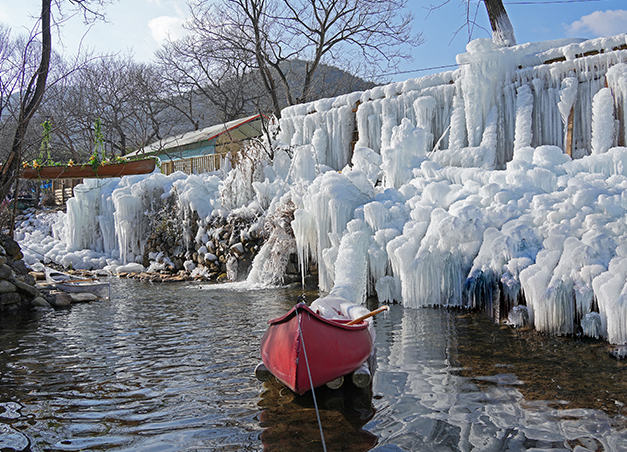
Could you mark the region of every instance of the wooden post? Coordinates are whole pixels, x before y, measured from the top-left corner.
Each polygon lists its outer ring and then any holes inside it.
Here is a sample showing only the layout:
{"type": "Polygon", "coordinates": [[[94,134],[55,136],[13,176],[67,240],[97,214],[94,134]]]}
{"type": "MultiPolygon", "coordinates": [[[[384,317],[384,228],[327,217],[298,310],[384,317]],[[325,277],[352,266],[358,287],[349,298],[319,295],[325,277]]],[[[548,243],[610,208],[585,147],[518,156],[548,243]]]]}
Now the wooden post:
{"type": "Polygon", "coordinates": [[[565,150],[568,155],[572,157],[573,145],[573,135],[574,115],[574,105],[569,113],[567,125],[566,144],[566,148],[565,150]]]}

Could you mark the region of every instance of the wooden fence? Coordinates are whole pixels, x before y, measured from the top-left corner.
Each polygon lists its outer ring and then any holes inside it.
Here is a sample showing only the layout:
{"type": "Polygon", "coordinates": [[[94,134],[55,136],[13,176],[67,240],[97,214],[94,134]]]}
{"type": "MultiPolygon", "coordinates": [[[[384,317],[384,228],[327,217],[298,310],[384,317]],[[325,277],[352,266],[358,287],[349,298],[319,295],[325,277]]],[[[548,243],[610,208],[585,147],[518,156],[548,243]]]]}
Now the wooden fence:
{"type": "Polygon", "coordinates": [[[65,205],[66,201],[72,197],[73,197],[73,190],[76,185],[82,183],[82,179],[57,179],[52,181],[52,188],[54,195],[55,201],[57,205],[65,205]]]}
{"type": "Polygon", "coordinates": [[[187,174],[201,173],[206,172],[212,172],[220,169],[222,165],[225,155],[223,154],[211,154],[213,155],[208,155],[184,159],[170,161],[161,163],[161,167],[162,173],[168,175],[176,171],[181,171],[187,174]]]}

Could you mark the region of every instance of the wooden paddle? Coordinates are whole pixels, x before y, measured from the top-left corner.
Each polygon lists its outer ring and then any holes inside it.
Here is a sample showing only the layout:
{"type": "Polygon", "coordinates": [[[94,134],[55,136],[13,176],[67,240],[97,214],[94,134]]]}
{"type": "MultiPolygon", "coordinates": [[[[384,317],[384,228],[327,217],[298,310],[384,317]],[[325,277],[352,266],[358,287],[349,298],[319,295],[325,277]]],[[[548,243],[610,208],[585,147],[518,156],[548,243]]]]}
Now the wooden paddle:
{"type": "Polygon", "coordinates": [[[388,306],[383,306],[366,314],[349,322],[346,323],[346,325],[352,325],[357,324],[363,321],[364,320],[384,311],[390,310],[388,306]]]}

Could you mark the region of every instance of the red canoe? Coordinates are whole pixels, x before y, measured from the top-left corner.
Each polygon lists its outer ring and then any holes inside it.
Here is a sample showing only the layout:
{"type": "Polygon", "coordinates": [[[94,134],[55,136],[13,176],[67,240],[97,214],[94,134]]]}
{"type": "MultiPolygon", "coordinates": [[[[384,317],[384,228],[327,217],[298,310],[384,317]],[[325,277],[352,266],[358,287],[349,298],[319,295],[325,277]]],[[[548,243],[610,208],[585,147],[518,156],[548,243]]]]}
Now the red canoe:
{"type": "Polygon", "coordinates": [[[322,317],[301,302],[283,316],[269,321],[269,326],[261,342],[261,354],[263,363],[276,378],[296,393],[302,394],[312,388],[309,378],[306,360],[308,363],[314,388],[355,371],[371,354],[373,345],[367,322],[363,321],[354,325],[345,325],[347,321],[333,320],[322,317]]]}

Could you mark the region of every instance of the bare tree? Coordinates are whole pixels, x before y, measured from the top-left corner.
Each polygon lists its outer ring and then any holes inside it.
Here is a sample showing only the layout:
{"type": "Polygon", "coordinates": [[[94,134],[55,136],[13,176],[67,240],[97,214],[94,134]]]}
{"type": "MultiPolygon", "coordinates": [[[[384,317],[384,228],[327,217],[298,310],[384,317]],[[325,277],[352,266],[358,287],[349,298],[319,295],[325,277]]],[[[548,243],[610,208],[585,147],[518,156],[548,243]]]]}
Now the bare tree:
{"type": "MultiPolygon", "coordinates": [[[[253,86],[251,74],[251,64],[240,56],[234,59],[233,54],[224,54],[216,41],[203,39],[198,35],[190,35],[177,41],[169,42],[156,53],[161,76],[170,90],[173,108],[181,108],[180,98],[188,99],[187,106],[196,97],[203,96],[217,113],[218,119],[225,122],[239,118],[251,112],[251,102],[258,98],[258,89],[253,86]]],[[[192,109],[180,110],[186,114],[195,127],[199,127],[199,119],[194,119],[192,109]]]]}
{"type": "Polygon", "coordinates": [[[279,117],[282,106],[309,101],[314,75],[321,64],[326,62],[338,66],[350,67],[351,62],[362,61],[374,70],[384,67],[396,67],[401,60],[410,56],[403,51],[406,45],[418,45],[420,38],[411,34],[411,13],[403,14],[407,0],[332,0],[324,2],[312,0],[223,0],[219,3],[199,2],[192,9],[192,18],[189,24],[190,31],[200,42],[211,42],[214,50],[209,56],[213,61],[237,60],[260,80],[261,85],[269,98],[275,115],[279,117]],[[298,59],[306,61],[305,75],[301,84],[294,86],[287,73],[287,63],[298,59]]]}
{"type": "MultiPolygon", "coordinates": [[[[61,10],[65,0],[42,0],[38,24],[21,46],[19,39],[9,46],[0,51],[0,78],[1,97],[17,105],[12,116],[14,129],[11,148],[3,164],[0,173],[0,199],[4,199],[9,193],[14,182],[18,180],[29,126],[41,103],[46,91],[52,55],[52,31],[54,25],[59,25],[67,18],[61,10]],[[53,22],[52,11],[53,4],[56,8],[58,22],[53,22]]],[[[108,0],[70,0],[66,2],[76,11],[82,12],[86,21],[103,16],[91,5],[103,5],[108,0]]],[[[4,28],[0,33],[0,39],[5,41],[9,35],[4,28]]]]}
{"type": "MultiPolygon", "coordinates": [[[[41,21],[41,53],[39,66],[35,72],[29,77],[26,70],[22,71],[23,76],[28,78],[25,84],[25,89],[20,91],[19,112],[12,147],[0,173],[0,199],[4,199],[9,193],[14,182],[19,175],[23,145],[28,126],[42,99],[45,91],[52,48],[51,27],[51,0],[42,0],[41,21]]],[[[28,59],[24,59],[25,66],[28,59]]]]}
{"type": "Polygon", "coordinates": [[[168,134],[180,119],[166,111],[169,107],[162,87],[163,82],[157,68],[150,64],[134,62],[130,57],[121,58],[108,56],[102,56],[97,58],[90,58],[78,66],[72,73],[50,86],[40,112],[42,117],[52,120],[52,144],[57,156],[67,156],[76,161],[86,161],[92,153],[95,141],[94,128],[96,120],[101,123],[105,154],[110,157],[121,155],[161,138],[163,134],[168,134]]]}
{"type": "MultiPolygon", "coordinates": [[[[502,0],[482,0],[486,8],[492,31],[492,39],[495,44],[500,47],[504,47],[516,45],[516,41],[513,27],[503,4],[502,0]]],[[[472,11],[472,4],[470,0],[462,0],[465,6],[466,12],[466,23],[460,27],[455,34],[464,28],[468,27],[468,40],[472,39],[472,30],[477,23],[475,19],[479,6],[477,2],[477,11],[472,11]]],[[[449,3],[452,0],[444,0],[442,3],[429,6],[430,13],[449,3]]]]}

